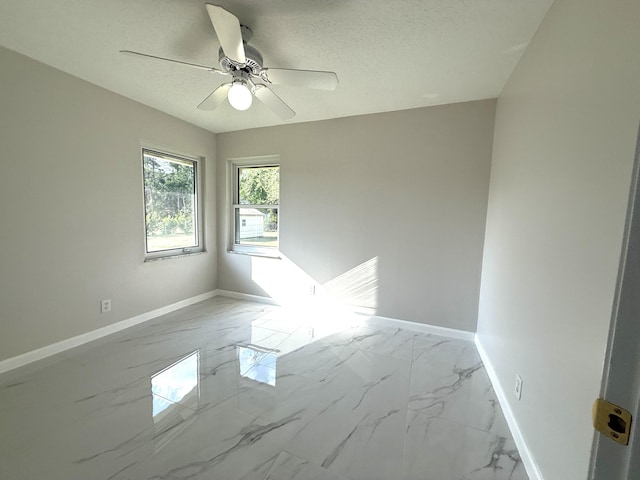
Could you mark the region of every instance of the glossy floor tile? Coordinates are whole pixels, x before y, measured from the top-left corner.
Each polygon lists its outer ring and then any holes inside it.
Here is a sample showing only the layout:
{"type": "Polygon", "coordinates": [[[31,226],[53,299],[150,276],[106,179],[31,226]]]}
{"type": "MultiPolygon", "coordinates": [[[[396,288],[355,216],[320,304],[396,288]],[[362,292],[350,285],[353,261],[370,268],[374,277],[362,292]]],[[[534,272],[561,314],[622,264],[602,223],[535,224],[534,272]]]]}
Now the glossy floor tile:
{"type": "Polygon", "coordinates": [[[59,480],[215,479],[230,480],[410,480],[527,480],[527,476],[474,343],[400,329],[365,317],[314,308],[294,310],[218,297],[137,327],[0,376],[0,479],[59,480]]]}

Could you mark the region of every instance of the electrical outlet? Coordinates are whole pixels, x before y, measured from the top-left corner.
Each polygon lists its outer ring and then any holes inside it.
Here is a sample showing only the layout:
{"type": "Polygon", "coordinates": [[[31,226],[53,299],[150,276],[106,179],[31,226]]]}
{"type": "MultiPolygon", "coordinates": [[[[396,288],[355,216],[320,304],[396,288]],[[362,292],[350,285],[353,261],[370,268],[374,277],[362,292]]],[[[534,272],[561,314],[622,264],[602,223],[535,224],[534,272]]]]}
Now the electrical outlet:
{"type": "Polygon", "coordinates": [[[518,374],[516,374],[515,388],[514,391],[515,395],[518,400],[521,400],[523,384],[523,380],[522,377],[518,374]]]}
{"type": "Polygon", "coordinates": [[[308,288],[308,295],[315,295],[315,285],[310,285],[308,288]]]}
{"type": "Polygon", "coordinates": [[[111,311],[111,299],[105,299],[101,301],[100,305],[100,309],[101,313],[106,313],[110,311],[111,311]]]}

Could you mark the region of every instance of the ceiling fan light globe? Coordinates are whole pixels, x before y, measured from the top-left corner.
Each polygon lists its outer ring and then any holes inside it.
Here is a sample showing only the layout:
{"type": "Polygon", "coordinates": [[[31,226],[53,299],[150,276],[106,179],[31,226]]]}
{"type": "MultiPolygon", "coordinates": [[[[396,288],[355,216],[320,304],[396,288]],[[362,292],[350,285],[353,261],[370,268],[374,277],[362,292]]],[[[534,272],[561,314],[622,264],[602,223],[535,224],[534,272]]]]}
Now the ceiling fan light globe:
{"type": "Polygon", "coordinates": [[[250,90],[243,83],[235,82],[230,88],[228,94],[228,100],[232,107],[237,110],[242,111],[247,110],[251,106],[252,102],[252,94],[250,90]]]}

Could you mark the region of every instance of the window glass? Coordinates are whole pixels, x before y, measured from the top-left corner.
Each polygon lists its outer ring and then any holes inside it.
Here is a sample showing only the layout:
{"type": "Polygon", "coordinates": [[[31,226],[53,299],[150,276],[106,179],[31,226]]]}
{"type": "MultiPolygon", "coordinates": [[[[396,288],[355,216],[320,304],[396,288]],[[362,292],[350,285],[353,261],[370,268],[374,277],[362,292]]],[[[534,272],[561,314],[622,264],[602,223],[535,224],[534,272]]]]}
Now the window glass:
{"type": "Polygon", "coordinates": [[[199,247],[197,204],[197,161],[144,149],[143,156],[146,246],[147,255],[162,252],[169,254],[186,252],[199,247]]]}
{"type": "Polygon", "coordinates": [[[278,165],[252,165],[235,166],[234,170],[235,174],[234,183],[235,187],[234,210],[234,247],[248,246],[258,248],[278,248],[279,196],[280,169],[278,165]]]}

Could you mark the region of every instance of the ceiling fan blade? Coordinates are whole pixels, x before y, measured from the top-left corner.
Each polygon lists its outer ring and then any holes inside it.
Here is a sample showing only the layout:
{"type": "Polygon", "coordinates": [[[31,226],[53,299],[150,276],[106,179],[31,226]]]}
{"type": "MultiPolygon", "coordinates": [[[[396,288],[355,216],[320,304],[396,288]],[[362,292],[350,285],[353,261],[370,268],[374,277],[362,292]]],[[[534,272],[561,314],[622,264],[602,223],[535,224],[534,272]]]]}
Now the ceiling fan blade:
{"type": "Polygon", "coordinates": [[[241,64],[246,64],[246,60],[242,37],[240,24],[238,18],[227,10],[220,6],[210,4],[206,4],[206,8],[224,53],[230,59],[241,64]]]}
{"type": "Polygon", "coordinates": [[[338,84],[338,78],[335,72],[302,70],[271,68],[264,68],[260,73],[261,78],[269,83],[286,85],[290,86],[310,88],[324,90],[335,90],[338,84]]]}
{"type": "Polygon", "coordinates": [[[225,75],[228,75],[228,73],[222,70],[213,67],[191,63],[152,55],[142,53],[133,51],[125,50],[120,50],[120,54],[121,53],[132,56],[136,56],[151,59],[165,61],[187,66],[199,69],[213,72],[225,75]]]}
{"type": "Polygon", "coordinates": [[[201,110],[205,110],[208,111],[213,110],[219,106],[227,98],[228,92],[231,86],[231,82],[227,84],[222,84],[216,89],[199,104],[197,108],[201,110]]]}
{"type": "Polygon", "coordinates": [[[261,102],[282,119],[290,119],[296,114],[284,101],[265,85],[257,84],[254,89],[253,92],[256,98],[258,98],[261,102]]]}

